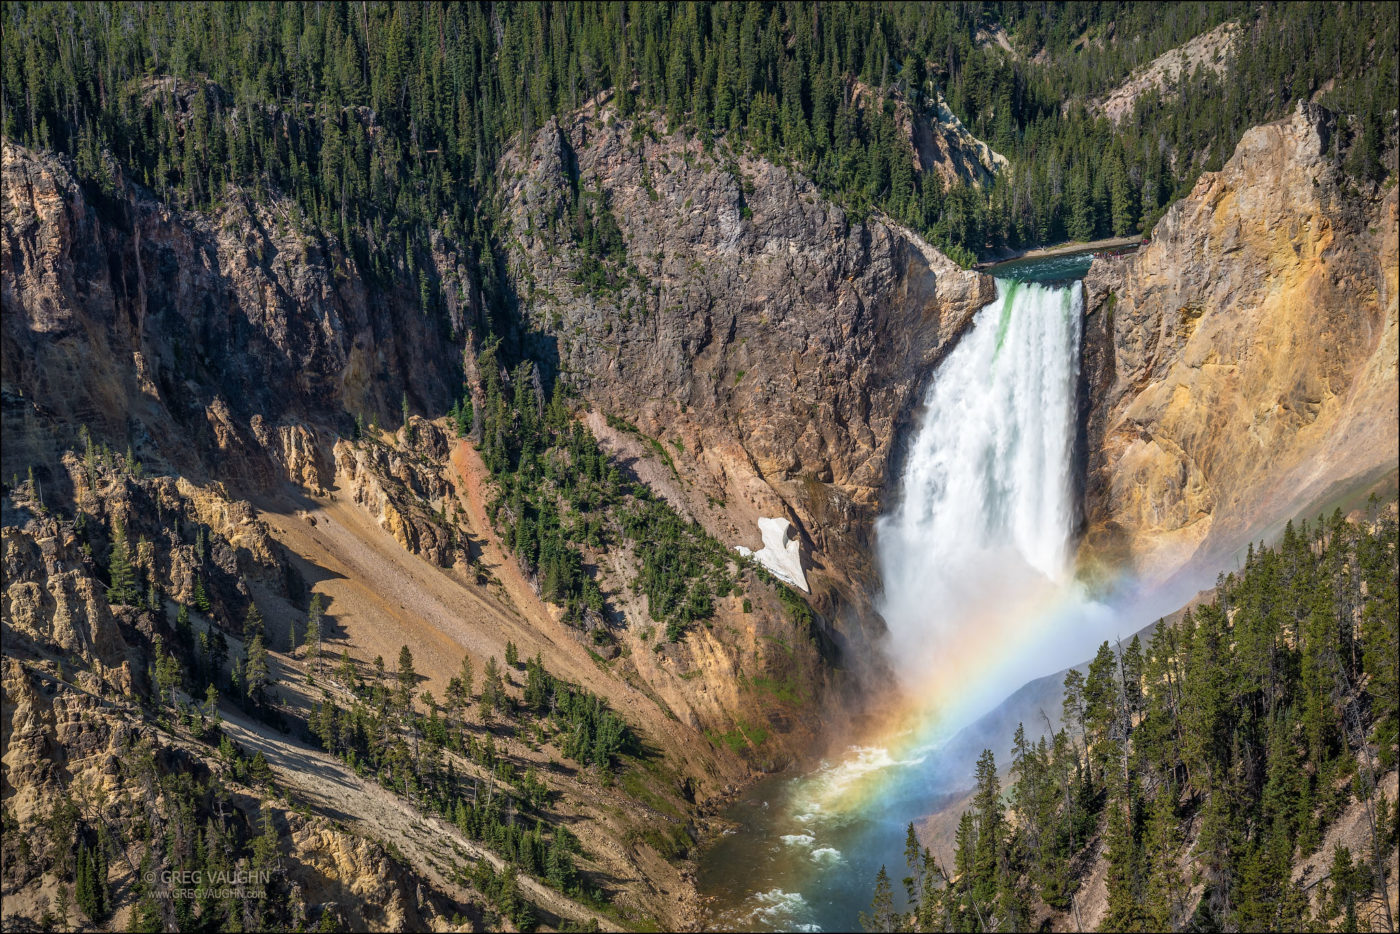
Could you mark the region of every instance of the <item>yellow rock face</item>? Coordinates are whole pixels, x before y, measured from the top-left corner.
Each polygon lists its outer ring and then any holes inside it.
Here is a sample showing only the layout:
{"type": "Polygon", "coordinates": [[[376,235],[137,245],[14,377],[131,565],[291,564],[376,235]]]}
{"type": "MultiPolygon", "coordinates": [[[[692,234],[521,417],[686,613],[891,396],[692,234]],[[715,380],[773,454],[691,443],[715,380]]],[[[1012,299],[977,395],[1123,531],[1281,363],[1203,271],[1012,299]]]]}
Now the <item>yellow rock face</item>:
{"type": "Polygon", "coordinates": [[[1133,257],[1097,261],[1088,278],[1090,363],[1089,469],[1085,558],[1125,558],[1149,577],[1165,577],[1193,558],[1218,558],[1298,511],[1323,505],[1349,486],[1362,486],[1395,469],[1397,458],[1396,320],[1397,210],[1396,191],[1358,192],[1334,169],[1329,115],[1302,104],[1292,118],[1248,131],[1222,171],[1202,176],[1190,196],[1172,208],[1153,231],[1152,243],[1133,257]]]}

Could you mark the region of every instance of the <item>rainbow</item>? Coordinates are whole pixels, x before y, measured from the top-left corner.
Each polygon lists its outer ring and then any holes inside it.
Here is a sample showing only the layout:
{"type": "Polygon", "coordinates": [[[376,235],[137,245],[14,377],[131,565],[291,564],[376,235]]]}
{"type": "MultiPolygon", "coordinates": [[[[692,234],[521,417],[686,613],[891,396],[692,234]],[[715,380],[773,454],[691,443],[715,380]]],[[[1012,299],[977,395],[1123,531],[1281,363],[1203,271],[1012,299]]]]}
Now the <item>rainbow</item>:
{"type": "Polygon", "coordinates": [[[1101,641],[1123,635],[1122,624],[1138,614],[1126,611],[1135,588],[1125,579],[1114,586],[1113,596],[1094,600],[1077,581],[1056,586],[1049,581],[1035,591],[1002,596],[1002,606],[959,615],[956,625],[940,625],[941,634],[928,675],[882,704],[867,720],[863,735],[844,738],[845,750],[808,775],[794,795],[829,816],[860,814],[882,798],[892,783],[908,782],[915,767],[936,756],[938,748],[1026,682],[1084,661],[1101,641]]]}
{"type": "Polygon", "coordinates": [[[925,677],[896,691],[864,720],[859,734],[841,737],[834,753],[800,776],[776,779],[747,813],[762,816],[762,826],[747,826],[743,844],[727,852],[743,856],[744,869],[719,886],[724,910],[710,921],[715,930],[821,930],[820,922],[845,930],[868,904],[876,870],[882,864],[902,868],[904,826],[932,814],[939,796],[967,789],[971,776],[951,777],[939,771],[940,747],[1026,682],[1085,661],[1099,642],[1137,630],[1145,620],[1145,607],[1133,578],[1124,576],[1095,598],[1076,580],[1045,584],[1004,600],[1000,607],[983,607],[936,626],[942,635],[925,677]],[[832,900],[847,903],[833,910],[832,900]]]}

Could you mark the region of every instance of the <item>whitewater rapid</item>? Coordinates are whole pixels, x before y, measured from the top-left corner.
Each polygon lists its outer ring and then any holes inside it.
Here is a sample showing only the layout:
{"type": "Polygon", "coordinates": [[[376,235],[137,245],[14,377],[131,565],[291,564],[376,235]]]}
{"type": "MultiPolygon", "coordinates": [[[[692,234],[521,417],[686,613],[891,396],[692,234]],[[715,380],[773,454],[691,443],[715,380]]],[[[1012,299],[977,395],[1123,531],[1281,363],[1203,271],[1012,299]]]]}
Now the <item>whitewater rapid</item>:
{"type": "Polygon", "coordinates": [[[940,651],[954,640],[966,641],[965,626],[991,626],[1067,585],[1076,519],[1072,456],[1080,350],[1082,286],[1055,287],[998,280],[998,299],[978,312],[971,329],[936,369],[925,397],[923,415],[906,458],[896,508],[877,523],[877,550],[884,592],[879,608],[888,628],[888,654],[907,686],[937,670],[940,651]]]}

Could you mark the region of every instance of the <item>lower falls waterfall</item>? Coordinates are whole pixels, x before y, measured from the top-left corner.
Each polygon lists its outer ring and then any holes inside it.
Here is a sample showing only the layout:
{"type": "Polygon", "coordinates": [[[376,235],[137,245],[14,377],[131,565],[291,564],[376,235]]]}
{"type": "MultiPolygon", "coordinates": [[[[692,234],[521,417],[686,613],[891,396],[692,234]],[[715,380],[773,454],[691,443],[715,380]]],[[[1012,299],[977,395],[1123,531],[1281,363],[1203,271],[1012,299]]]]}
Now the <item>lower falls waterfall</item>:
{"type": "Polygon", "coordinates": [[[1088,600],[1072,573],[1076,511],[1074,453],[1083,299],[1081,283],[1055,286],[998,279],[998,298],[978,312],[969,330],[935,369],[919,410],[892,507],[877,523],[877,558],[883,587],[878,608],[886,624],[885,657],[897,677],[886,725],[876,727],[806,774],[774,776],[755,785],[728,814],[737,826],[703,855],[698,882],[715,906],[706,926],[719,930],[856,930],[877,870],[903,853],[907,824],[921,820],[967,786],[967,777],[940,752],[950,737],[1027,680],[1077,661],[1103,627],[1106,609],[1088,600]]]}
{"type": "Polygon", "coordinates": [[[878,558],[883,584],[882,614],[889,631],[889,658],[907,683],[938,669],[936,653],[966,625],[1017,610],[1023,596],[1064,580],[1071,555],[1075,516],[1072,452],[1082,310],[1082,285],[1077,282],[1065,288],[998,280],[998,299],[978,312],[972,329],[938,367],[925,398],[922,420],[908,452],[894,511],[878,521],[878,558]]]}

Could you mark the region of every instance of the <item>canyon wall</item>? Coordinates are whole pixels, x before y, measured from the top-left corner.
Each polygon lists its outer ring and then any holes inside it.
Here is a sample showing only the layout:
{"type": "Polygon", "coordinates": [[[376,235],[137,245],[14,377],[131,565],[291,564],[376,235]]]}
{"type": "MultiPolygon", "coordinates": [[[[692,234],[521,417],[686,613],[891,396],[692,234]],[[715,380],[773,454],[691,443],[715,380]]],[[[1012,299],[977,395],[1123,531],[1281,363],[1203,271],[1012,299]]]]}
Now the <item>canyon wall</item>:
{"type": "Polygon", "coordinates": [[[459,390],[462,335],[480,312],[461,251],[437,237],[433,271],[451,297],[445,318],[423,313],[416,289],[372,287],[335,241],[312,235],[292,202],[230,188],[221,204],[207,214],[176,209],[119,173],[112,192],[79,183],[60,159],[5,142],[3,148],[3,267],[4,476],[34,470],[42,479],[52,472],[62,449],[79,448],[80,428],[164,470],[265,486],[285,470],[310,483],[328,464],[323,446],[307,439],[305,430],[350,431],[355,415],[396,421],[404,393],[415,409],[443,410],[459,390]]]}
{"type": "Polygon", "coordinates": [[[1201,176],[1190,195],[1171,207],[1153,231],[1151,242],[1132,256],[1096,260],[1085,281],[1087,301],[1085,366],[1086,464],[1084,559],[1089,563],[1126,562],[1148,578],[1162,579],[1192,560],[1223,566],[1231,553],[1301,510],[1326,506],[1334,498],[1394,475],[1397,458],[1397,189],[1358,190],[1340,169],[1334,116],[1303,102],[1289,118],[1248,131],[1223,170],[1201,176]]]}
{"type": "Polygon", "coordinates": [[[627,422],[667,449],[678,474],[662,487],[675,504],[728,544],[760,549],[759,517],[787,517],[797,529],[819,606],[864,606],[876,582],[870,560],[872,526],[899,460],[899,440],[935,363],[995,291],[991,278],[961,269],[914,234],[880,217],[856,218],[823,198],[807,180],[787,169],[665,130],[648,118],[618,119],[608,104],[594,104],[569,119],[550,123],[502,160],[504,195],[511,228],[510,261],[522,318],[570,385],[607,416],[627,422]],[[572,226],[580,199],[599,203],[615,220],[626,249],[612,264],[614,283],[591,286],[587,277],[597,266],[572,226]]]}

